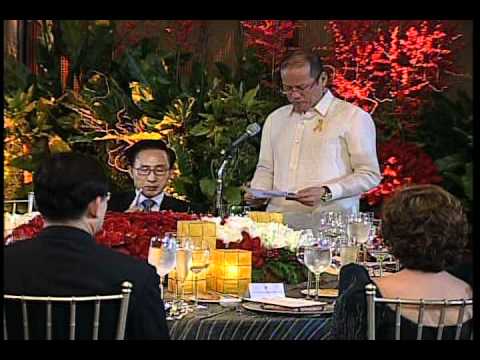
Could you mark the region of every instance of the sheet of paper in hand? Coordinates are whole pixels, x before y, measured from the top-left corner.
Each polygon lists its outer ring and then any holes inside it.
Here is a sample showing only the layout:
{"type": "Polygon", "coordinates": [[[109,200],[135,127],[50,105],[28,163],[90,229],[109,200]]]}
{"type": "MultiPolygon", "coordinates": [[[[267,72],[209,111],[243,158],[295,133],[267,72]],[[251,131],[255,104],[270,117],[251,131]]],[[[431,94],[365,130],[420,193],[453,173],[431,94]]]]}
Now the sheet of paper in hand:
{"type": "Polygon", "coordinates": [[[262,199],[265,198],[280,197],[284,197],[287,199],[292,199],[296,198],[296,194],[291,192],[281,191],[271,191],[256,189],[249,189],[248,191],[256,198],[262,199]]]}

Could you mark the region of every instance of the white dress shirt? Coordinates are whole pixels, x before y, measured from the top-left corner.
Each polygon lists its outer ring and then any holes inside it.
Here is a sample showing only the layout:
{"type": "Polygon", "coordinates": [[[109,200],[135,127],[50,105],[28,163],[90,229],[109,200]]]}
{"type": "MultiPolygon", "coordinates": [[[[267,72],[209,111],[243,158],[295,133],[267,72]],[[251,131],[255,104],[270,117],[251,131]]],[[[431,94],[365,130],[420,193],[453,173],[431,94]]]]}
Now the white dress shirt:
{"type": "Polygon", "coordinates": [[[327,90],[321,100],[310,110],[303,114],[293,112],[293,105],[286,105],[274,111],[267,117],[263,129],[259,159],[255,173],[251,183],[251,188],[269,190],[296,192],[307,187],[326,186],[332,191],[332,199],[315,207],[308,207],[296,201],[282,198],[271,198],[266,211],[289,213],[312,213],[337,210],[350,211],[358,210],[360,195],[378,185],[381,179],[376,150],[376,136],[374,123],[370,115],[359,107],[335,97],[327,90]]]}
{"type": "Polygon", "coordinates": [[[150,211],[160,211],[160,207],[162,202],[164,198],[164,192],[163,192],[156,196],[152,198],[149,198],[145,197],[141,191],[137,189],[136,191],[136,195],[134,199],[130,205],[129,208],[136,207],[142,209],[143,209],[142,202],[146,199],[150,199],[154,201],[155,201],[155,205],[152,207],[150,211]]]}

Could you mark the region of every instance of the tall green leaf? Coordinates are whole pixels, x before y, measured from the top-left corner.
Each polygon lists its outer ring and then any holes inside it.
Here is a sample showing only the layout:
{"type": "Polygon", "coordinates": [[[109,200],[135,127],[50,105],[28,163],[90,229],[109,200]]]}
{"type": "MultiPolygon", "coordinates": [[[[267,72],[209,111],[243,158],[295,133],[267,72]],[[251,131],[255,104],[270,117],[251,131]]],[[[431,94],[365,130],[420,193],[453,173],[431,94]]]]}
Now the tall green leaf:
{"type": "Polygon", "coordinates": [[[200,188],[203,194],[204,193],[207,197],[212,198],[215,194],[216,187],[216,183],[213,179],[209,178],[202,178],[200,181],[200,188]]]}

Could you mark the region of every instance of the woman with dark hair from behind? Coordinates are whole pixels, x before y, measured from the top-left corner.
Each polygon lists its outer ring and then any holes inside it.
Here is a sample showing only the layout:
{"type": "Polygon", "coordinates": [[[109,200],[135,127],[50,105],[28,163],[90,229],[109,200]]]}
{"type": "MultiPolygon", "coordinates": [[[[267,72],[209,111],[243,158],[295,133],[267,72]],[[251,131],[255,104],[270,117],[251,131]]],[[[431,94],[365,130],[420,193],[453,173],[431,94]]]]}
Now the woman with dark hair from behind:
{"type": "MultiPolygon", "coordinates": [[[[79,296],[119,294],[124,280],[133,284],[126,324],[125,339],[169,339],[165,313],[159,290],[159,276],[151,265],[97,244],[94,237],[102,227],[109,197],[107,178],[97,160],[84,155],[70,152],[56,154],[46,159],[34,174],[34,188],[36,204],[45,221],[45,227],[35,238],[16,242],[4,248],[4,293],[16,295],[47,296],[79,296]]],[[[99,338],[114,339],[118,308],[102,306],[99,338]]],[[[85,320],[94,318],[90,313],[94,309],[78,308],[77,313],[78,326],[76,331],[78,339],[91,339],[93,326],[85,320]]],[[[45,339],[45,315],[43,310],[29,312],[29,321],[32,327],[30,339],[45,339]]],[[[23,339],[21,322],[13,308],[14,304],[6,304],[9,339],[23,339]]],[[[53,331],[55,339],[68,339],[68,313],[53,317],[53,331]]]]}
{"type": "MultiPolygon", "coordinates": [[[[377,288],[376,297],[410,299],[457,299],[472,298],[472,264],[463,262],[469,234],[468,223],[461,203],[452,195],[436,185],[416,185],[399,190],[384,205],[382,217],[382,233],[385,240],[390,246],[392,254],[400,261],[402,268],[399,272],[386,277],[371,279],[366,269],[356,264],[350,264],[343,267],[340,272],[339,293],[333,318],[332,338],[337,339],[366,339],[367,327],[365,285],[373,282],[377,288]]],[[[391,305],[377,304],[376,317],[376,339],[394,339],[395,311],[391,305]]],[[[416,339],[418,307],[402,305],[401,339],[416,339]]],[[[423,339],[434,339],[439,318],[439,310],[425,310],[423,339]]],[[[443,339],[453,339],[458,315],[458,307],[446,311],[445,325],[443,339]]],[[[468,306],[464,318],[466,322],[462,330],[462,338],[468,338],[472,323],[472,309],[468,306]]]]}

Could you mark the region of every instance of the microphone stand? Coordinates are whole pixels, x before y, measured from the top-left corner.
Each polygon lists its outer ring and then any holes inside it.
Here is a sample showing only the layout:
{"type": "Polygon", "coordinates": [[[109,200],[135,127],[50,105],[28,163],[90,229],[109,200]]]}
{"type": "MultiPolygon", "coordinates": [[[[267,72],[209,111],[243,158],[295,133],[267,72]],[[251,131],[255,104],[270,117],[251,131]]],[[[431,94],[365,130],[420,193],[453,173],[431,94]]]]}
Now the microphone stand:
{"type": "Polygon", "coordinates": [[[226,152],[222,149],[222,155],[225,155],[222,163],[218,171],[217,176],[216,202],[216,207],[217,215],[223,219],[225,217],[226,213],[225,209],[223,205],[223,200],[222,196],[223,194],[224,176],[226,168],[228,162],[232,160],[233,156],[233,150],[226,152]]]}

